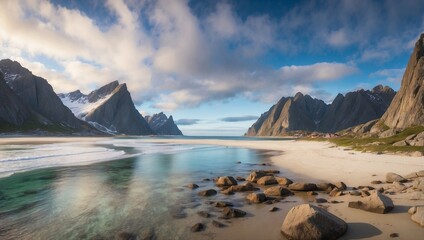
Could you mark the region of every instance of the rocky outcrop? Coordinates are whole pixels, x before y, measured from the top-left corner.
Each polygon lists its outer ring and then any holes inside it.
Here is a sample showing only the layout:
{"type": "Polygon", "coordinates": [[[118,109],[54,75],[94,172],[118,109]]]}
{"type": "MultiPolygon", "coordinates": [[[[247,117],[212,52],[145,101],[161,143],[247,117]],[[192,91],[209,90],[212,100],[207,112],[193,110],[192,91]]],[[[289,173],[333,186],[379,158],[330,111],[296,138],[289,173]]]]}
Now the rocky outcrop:
{"type": "Polygon", "coordinates": [[[370,90],[360,90],[348,93],[344,96],[340,94],[338,95],[329,107],[319,124],[316,130],[322,132],[335,132],[380,118],[387,109],[396,93],[394,90],[386,86],[379,85],[370,90]]]}
{"type": "Polygon", "coordinates": [[[76,118],[72,113],[61,101],[54,91],[50,84],[44,79],[34,75],[27,69],[21,66],[18,62],[5,59],[0,61],[0,70],[3,74],[4,78],[1,82],[2,99],[2,105],[8,102],[7,107],[3,107],[1,115],[3,120],[14,126],[20,127],[26,124],[32,126],[29,128],[36,128],[40,127],[46,129],[54,127],[55,131],[66,131],[69,133],[89,133],[100,134],[84,122],[76,118]]]}
{"type": "Polygon", "coordinates": [[[400,89],[394,98],[389,107],[381,119],[381,122],[391,128],[404,128],[416,125],[424,125],[424,80],[423,82],[424,74],[424,33],[420,37],[417,41],[404,73],[400,89]]]}
{"type": "Polygon", "coordinates": [[[413,221],[422,227],[424,227],[424,206],[414,206],[409,209],[408,212],[411,216],[411,220],[413,221]]]}
{"type": "Polygon", "coordinates": [[[175,123],[172,116],[168,117],[162,112],[158,113],[151,116],[146,116],[145,118],[149,125],[157,135],[183,135],[179,128],[178,127],[175,123]]]}
{"type": "Polygon", "coordinates": [[[258,120],[249,128],[246,134],[248,136],[271,136],[280,135],[290,131],[303,130],[314,131],[318,122],[322,117],[326,110],[327,106],[322,100],[314,99],[307,95],[306,96],[301,93],[297,93],[294,97],[283,97],[273,106],[266,112],[262,114],[258,120]]]}
{"type": "Polygon", "coordinates": [[[343,220],[323,209],[309,204],[302,204],[291,209],[285,218],[281,228],[282,234],[289,239],[315,240],[316,239],[337,239],[343,235],[344,235],[347,230],[347,224],[343,220]]]}
{"type": "Polygon", "coordinates": [[[345,95],[339,94],[331,104],[327,105],[322,100],[314,99],[309,96],[298,93],[293,97],[282,97],[279,102],[273,106],[258,119],[248,130],[246,136],[270,136],[283,135],[289,132],[298,130],[305,131],[315,131],[332,133],[380,118],[384,113],[390,104],[395,94],[394,90],[386,86],[379,85],[370,90],[361,90],[350,92],[345,95]]]}
{"type": "Polygon", "coordinates": [[[66,106],[67,105],[77,117],[89,123],[101,131],[113,134],[140,135],[146,135],[155,134],[143,117],[135,107],[130,94],[125,83],[120,85],[118,81],[114,81],[94,91],[87,95],[82,94],[80,91],[76,91],[66,94],[60,94],[58,95],[66,106]]]}

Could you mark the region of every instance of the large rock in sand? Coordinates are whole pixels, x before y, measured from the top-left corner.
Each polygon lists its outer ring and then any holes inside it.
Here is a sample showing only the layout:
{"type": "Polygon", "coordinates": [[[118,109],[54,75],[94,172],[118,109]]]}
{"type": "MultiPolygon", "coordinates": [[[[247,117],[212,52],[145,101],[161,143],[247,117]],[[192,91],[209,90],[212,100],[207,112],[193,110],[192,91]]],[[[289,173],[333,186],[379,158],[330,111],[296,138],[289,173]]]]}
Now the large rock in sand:
{"type": "Polygon", "coordinates": [[[262,185],[271,185],[278,184],[278,183],[274,176],[264,176],[257,180],[257,184],[262,185]]]}
{"type": "Polygon", "coordinates": [[[417,206],[410,208],[408,211],[409,214],[411,214],[411,220],[415,222],[421,226],[422,227],[424,227],[424,206],[417,206]]]}
{"type": "Polygon", "coordinates": [[[275,178],[277,181],[279,185],[288,185],[293,183],[293,181],[285,177],[275,177],[275,178]]]}
{"type": "Polygon", "coordinates": [[[345,233],[347,229],[347,224],[343,220],[321,208],[308,204],[303,204],[292,208],[287,215],[282,225],[281,231],[283,235],[289,239],[300,240],[337,239],[345,233]]]}
{"type": "Polygon", "coordinates": [[[293,183],[288,186],[289,189],[295,191],[313,191],[317,189],[317,188],[316,184],[312,183],[303,183],[299,182],[297,183],[293,183]]]}
{"type": "Polygon", "coordinates": [[[237,181],[231,176],[221,176],[221,178],[220,176],[216,182],[216,185],[219,186],[224,186],[222,187],[229,186],[237,185],[237,181]]]}
{"type": "Polygon", "coordinates": [[[252,171],[249,175],[247,179],[245,180],[247,181],[256,183],[259,179],[265,176],[273,176],[272,174],[261,171],[252,171]]]}
{"type": "Polygon", "coordinates": [[[276,186],[268,188],[264,191],[265,195],[272,196],[289,196],[294,194],[291,191],[286,188],[278,186],[276,186]]]}
{"type": "Polygon", "coordinates": [[[424,191],[424,177],[420,177],[418,178],[415,180],[414,180],[413,184],[413,188],[419,190],[424,191]]]}
{"type": "Polygon", "coordinates": [[[377,191],[373,191],[370,196],[364,198],[360,201],[349,202],[348,206],[352,208],[360,209],[363,210],[376,213],[384,214],[390,212],[394,207],[392,200],[388,197],[377,191]]]}
{"type": "Polygon", "coordinates": [[[397,182],[406,182],[407,180],[401,176],[395,173],[390,172],[386,174],[386,182],[390,183],[397,182]]]}
{"type": "Polygon", "coordinates": [[[267,199],[265,194],[263,193],[253,193],[249,194],[246,198],[249,202],[254,203],[261,203],[265,201],[267,200],[265,199],[267,199]]]}

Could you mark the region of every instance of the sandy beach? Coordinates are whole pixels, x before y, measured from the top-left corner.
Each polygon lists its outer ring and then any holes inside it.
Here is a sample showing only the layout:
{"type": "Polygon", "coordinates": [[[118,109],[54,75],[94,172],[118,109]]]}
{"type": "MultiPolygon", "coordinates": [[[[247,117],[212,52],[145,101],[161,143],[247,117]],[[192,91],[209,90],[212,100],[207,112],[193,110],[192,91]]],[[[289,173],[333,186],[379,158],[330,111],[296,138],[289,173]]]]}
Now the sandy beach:
{"type": "MultiPolygon", "coordinates": [[[[282,175],[292,178],[294,181],[331,182],[344,181],[349,188],[363,185],[378,187],[391,185],[387,184],[372,185],[370,182],[374,180],[380,180],[384,182],[386,173],[393,172],[404,175],[424,169],[424,158],[392,155],[379,155],[371,153],[364,153],[338,147],[328,142],[316,142],[291,140],[281,141],[274,140],[268,141],[197,140],[178,139],[168,140],[147,140],[145,141],[163,142],[179,144],[203,144],[250,148],[254,149],[276,151],[271,158],[274,168],[282,169],[282,175]]],[[[399,233],[399,239],[424,239],[424,229],[412,221],[407,211],[411,206],[424,205],[424,194],[419,195],[420,200],[411,200],[413,193],[398,193],[389,196],[395,204],[395,209],[387,214],[378,214],[350,208],[347,206],[349,201],[357,201],[361,198],[348,195],[337,197],[330,197],[326,194],[321,193],[316,197],[320,197],[341,202],[336,204],[324,204],[330,212],[341,218],[348,223],[348,230],[342,239],[389,239],[391,233],[399,233]]],[[[226,239],[233,236],[232,233],[237,232],[237,239],[284,239],[279,230],[289,209],[301,203],[291,202],[289,197],[285,202],[279,204],[281,211],[274,213],[268,213],[269,206],[259,205],[248,205],[243,207],[247,212],[251,212],[255,217],[232,222],[231,227],[209,233],[198,235],[199,239],[207,237],[215,239],[226,239]]],[[[312,202],[313,198],[305,196],[305,202],[312,202]]],[[[196,219],[191,219],[190,223],[194,223],[196,219]]]]}

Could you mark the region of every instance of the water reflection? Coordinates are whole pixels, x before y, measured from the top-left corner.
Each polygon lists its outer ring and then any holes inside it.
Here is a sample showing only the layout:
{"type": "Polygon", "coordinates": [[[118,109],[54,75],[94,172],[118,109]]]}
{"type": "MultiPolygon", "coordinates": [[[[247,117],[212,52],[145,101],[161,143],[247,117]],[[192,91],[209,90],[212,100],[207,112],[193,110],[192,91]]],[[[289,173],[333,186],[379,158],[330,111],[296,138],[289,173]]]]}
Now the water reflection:
{"type": "MultiPolygon", "coordinates": [[[[17,174],[0,180],[0,239],[113,239],[122,232],[145,236],[153,233],[160,239],[172,237],[174,239],[184,239],[188,229],[177,220],[186,215],[185,208],[194,208],[198,205],[193,198],[193,191],[183,187],[190,182],[198,182],[203,178],[221,175],[245,175],[249,169],[248,165],[237,164],[237,160],[252,164],[262,161],[253,150],[218,147],[205,147],[176,153],[160,154],[149,154],[86,166],[53,168],[17,174]]],[[[137,148],[127,148],[126,151],[137,152],[137,148]]]]}

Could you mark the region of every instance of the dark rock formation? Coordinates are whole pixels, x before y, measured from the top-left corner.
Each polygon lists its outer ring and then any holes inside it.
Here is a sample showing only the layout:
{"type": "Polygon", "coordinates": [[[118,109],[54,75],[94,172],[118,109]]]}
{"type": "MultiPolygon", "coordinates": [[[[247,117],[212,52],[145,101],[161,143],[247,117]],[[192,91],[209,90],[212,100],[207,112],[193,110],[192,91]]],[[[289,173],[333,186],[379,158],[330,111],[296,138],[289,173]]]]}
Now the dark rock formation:
{"type": "Polygon", "coordinates": [[[349,202],[348,206],[351,208],[361,209],[362,210],[377,213],[384,214],[390,212],[394,207],[394,205],[391,199],[377,191],[375,191],[369,196],[365,197],[360,201],[349,202]]]}
{"type": "Polygon", "coordinates": [[[384,124],[391,128],[404,128],[416,125],[424,125],[424,84],[423,80],[424,76],[424,34],[421,34],[420,39],[416,42],[415,47],[407,65],[405,72],[402,79],[401,87],[391,103],[389,107],[381,119],[384,124]]]}
{"type": "Polygon", "coordinates": [[[40,126],[44,129],[48,129],[47,125],[51,127],[54,126],[56,131],[68,131],[68,133],[81,132],[100,134],[84,122],[76,118],[72,113],[61,101],[54,91],[50,84],[44,79],[34,75],[27,69],[21,66],[18,62],[5,59],[0,61],[0,70],[5,78],[1,80],[2,102],[3,107],[0,114],[4,122],[8,123],[14,126],[21,127],[25,125],[30,128],[36,128],[40,126]]]}
{"type": "Polygon", "coordinates": [[[168,117],[162,112],[158,113],[151,116],[146,116],[145,118],[151,128],[159,135],[183,135],[179,128],[178,127],[175,123],[172,116],[168,117]]]}
{"type": "Polygon", "coordinates": [[[114,81],[94,91],[87,95],[82,94],[80,91],[76,91],[66,94],[59,94],[59,96],[65,104],[69,106],[75,115],[79,118],[86,121],[101,131],[115,134],[138,135],[146,135],[155,134],[143,117],[137,110],[135,107],[130,94],[125,83],[120,85],[118,81],[114,81]]]}

